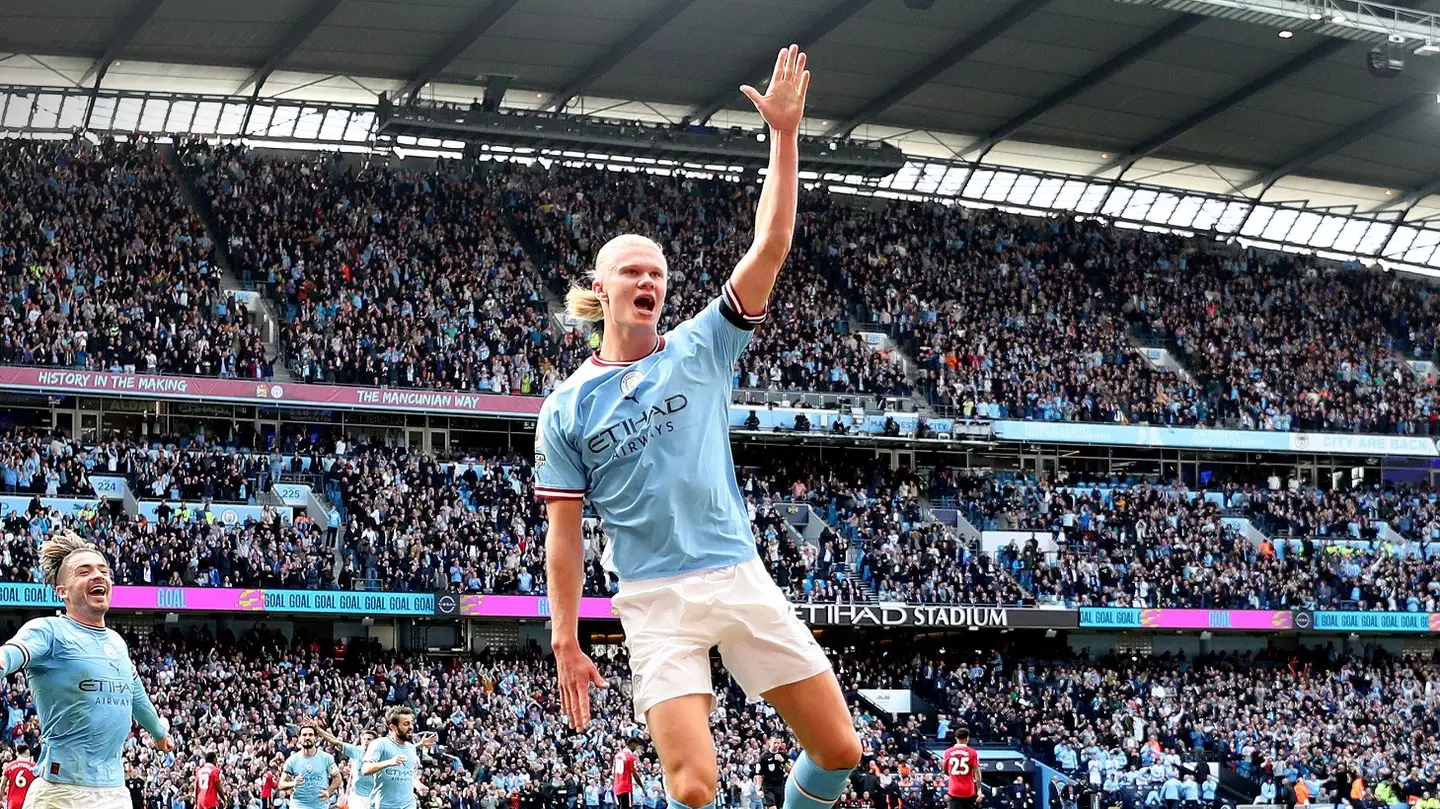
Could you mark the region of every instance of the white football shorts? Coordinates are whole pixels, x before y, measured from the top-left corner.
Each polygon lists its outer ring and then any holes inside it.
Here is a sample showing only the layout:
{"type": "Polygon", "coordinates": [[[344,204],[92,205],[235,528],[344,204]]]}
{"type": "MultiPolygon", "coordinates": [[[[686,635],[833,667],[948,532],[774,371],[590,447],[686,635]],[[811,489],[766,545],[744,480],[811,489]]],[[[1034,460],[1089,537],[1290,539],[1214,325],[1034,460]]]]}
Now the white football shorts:
{"type": "Polygon", "coordinates": [[[22,809],[131,809],[131,799],[129,791],[124,787],[103,787],[83,786],[49,782],[40,777],[31,784],[22,809]]]}
{"type": "Polygon", "coordinates": [[[761,700],[763,694],[777,687],[805,680],[832,668],[829,660],[758,557],[734,566],[637,582],[622,582],[611,604],[620,615],[630,659],[635,717],[643,725],[648,710],[662,702],[689,694],[713,693],[709,650],[718,645],[724,665],[753,703],[761,700]]]}

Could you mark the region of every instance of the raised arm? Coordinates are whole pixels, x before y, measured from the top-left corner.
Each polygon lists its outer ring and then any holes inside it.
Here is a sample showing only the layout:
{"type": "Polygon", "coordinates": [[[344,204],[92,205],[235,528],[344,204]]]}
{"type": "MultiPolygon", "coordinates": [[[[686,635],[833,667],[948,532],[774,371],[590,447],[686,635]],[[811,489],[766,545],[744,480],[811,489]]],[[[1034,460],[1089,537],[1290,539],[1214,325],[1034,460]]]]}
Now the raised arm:
{"type": "Polygon", "coordinates": [[[578,639],[578,616],[584,581],[584,555],[582,525],[583,500],[578,499],[549,499],[547,505],[548,528],[546,542],[547,587],[551,609],[552,633],[552,650],[556,660],[563,712],[575,729],[582,729],[590,717],[589,685],[605,689],[608,685],[593,663],[580,647],[578,639]]]}
{"type": "Polygon", "coordinates": [[[762,318],[766,311],[773,286],[789,251],[794,231],[798,199],[798,138],[810,76],[805,68],[807,57],[796,44],[779,53],[769,86],[764,95],[747,84],[740,89],[752,102],[770,129],[770,153],[768,169],[757,209],[753,242],[734,270],[730,282],[737,310],[748,318],[762,318]]]}
{"type": "Polygon", "coordinates": [[[318,737],[335,747],[343,750],[344,746],[344,742],[324,728],[317,718],[311,717],[301,721],[302,727],[307,726],[312,728],[318,737]]]}

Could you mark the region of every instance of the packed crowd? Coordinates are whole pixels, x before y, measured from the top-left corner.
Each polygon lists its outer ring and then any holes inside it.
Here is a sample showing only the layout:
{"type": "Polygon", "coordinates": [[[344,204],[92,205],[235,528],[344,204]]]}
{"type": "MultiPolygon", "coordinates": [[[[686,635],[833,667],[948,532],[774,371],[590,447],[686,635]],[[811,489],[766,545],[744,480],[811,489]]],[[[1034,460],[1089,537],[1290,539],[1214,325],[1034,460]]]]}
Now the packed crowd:
{"type": "Polygon", "coordinates": [[[42,582],[36,551],[53,528],[67,528],[94,542],[112,563],[116,584],[159,586],[265,587],[312,590],[335,589],[342,584],[335,574],[334,552],[324,540],[323,531],[303,515],[288,521],[276,508],[264,507],[258,519],[246,519],[228,526],[208,506],[197,508],[182,504],[160,506],[154,518],[126,514],[119,505],[84,506],[71,515],[33,500],[27,509],[7,512],[0,521],[0,569],[5,581],[42,582]]]}
{"type": "MultiPolygon", "coordinates": [[[[905,202],[856,205],[817,190],[804,192],[791,259],[774,295],[771,319],[736,368],[739,387],[907,396],[913,387],[963,416],[1427,434],[1440,429],[1433,379],[1416,373],[1403,359],[1433,357],[1440,342],[1440,299],[1421,283],[1387,274],[1324,270],[1294,257],[1215,251],[1179,237],[1115,230],[1101,224],[905,202]],[[885,327],[918,364],[912,380],[897,352],[872,348],[852,326],[855,320],[885,327]],[[1187,374],[1154,365],[1131,339],[1135,330],[1170,345],[1187,374]]],[[[554,322],[548,310],[567,285],[583,278],[598,245],[617,232],[643,232],[663,244],[672,263],[666,325],[706,304],[747,246],[759,185],[745,181],[497,163],[410,168],[324,156],[277,156],[233,146],[187,145],[180,156],[240,278],[264,289],[282,312],[284,361],[301,380],[539,395],[550,390],[594,349],[594,335],[554,322]]],[[[160,147],[144,143],[11,141],[0,152],[6,170],[0,250],[7,301],[0,362],[247,377],[269,377],[271,361],[245,307],[222,291],[201,217],[189,210],[160,147]]]]}
{"type": "Polygon", "coordinates": [[[1197,393],[1174,373],[1156,368],[1131,344],[1123,323],[1090,284],[1084,268],[1109,253],[1105,242],[1080,223],[1043,220],[929,204],[896,204],[859,222],[841,264],[842,284],[863,320],[881,324],[899,338],[925,372],[917,381],[935,403],[953,407],[959,416],[1050,420],[1192,424],[1197,420],[1186,413],[1197,393]]]}
{"type": "Polygon", "coordinates": [[[1417,374],[1397,351],[1404,343],[1389,329],[1397,315],[1393,293],[1416,285],[1379,272],[1326,272],[1288,256],[1263,256],[1248,252],[1234,257],[1196,253],[1180,257],[1186,245],[1157,237],[1130,239],[1128,260],[1106,262],[1102,270],[1130,320],[1176,343],[1187,369],[1207,385],[1221,418],[1237,419],[1244,428],[1429,434],[1440,419],[1433,382],[1417,374]]]}
{"type": "Polygon", "coordinates": [[[914,671],[911,687],[953,721],[964,723],[983,737],[1019,740],[1026,751],[1076,778],[1084,789],[1102,794],[1106,805],[1163,806],[1163,789],[1172,778],[1183,785],[1185,770],[1210,759],[1260,785],[1255,803],[1280,803],[1260,799],[1266,788],[1303,788],[1312,803],[1323,805],[1354,796],[1351,806],[1401,804],[1435,796],[1440,775],[1436,709],[1440,704],[1440,666],[1431,660],[1396,659],[1373,647],[1356,656],[1341,655],[1333,647],[1285,654],[1220,655],[1193,659],[1126,655],[1090,660],[1067,653],[1046,659],[1030,653],[1018,658],[987,650],[949,658],[942,664],[912,657],[895,662],[914,671]]]}
{"type": "Polygon", "coordinates": [[[1322,608],[1355,610],[1428,611],[1440,605],[1440,559],[1426,538],[1380,539],[1376,519],[1399,504],[1410,509],[1420,496],[1388,496],[1363,490],[1340,493],[1272,491],[1239,487],[1206,494],[1169,486],[1141,484],[1114,487],[1044,486],[1024,481],[989,482],[970,492],[978,501],[973,510],[997,517],[999,527],[1031,533],[998,550],[1001,566],[1040,601],[1085,606],[1263,609],[1322,608]],[[1243,525],[1224,515],[1243,513],[1269,533],[1247,534],[1243,525]]]}
{"type": "Polygon", "coordinates": [[[118,372],[168,373],[255,378],[270,376],[270,359],[247,309],[219,286],[219,270],[210,260],[213,249],[199,217],[189,210],[159,147],[142,141],[90,143],[81,139],[63,142],[6,138],[0,142],[0,163],[5,169],[0,195],[0,289],[4,299],[0,362],[118,372]]]}
{"type": "Polygon", "coordinates": [[[279,304],[286,325],[282,339],[293,374],[306,381],[540,395],[549,391],[589,353],[577,335],[555,336],[537,274],[506,222],[501,197],[505,175],[477,175],[452,165],[428,171],[347,162],[339,157],[266,157],[243,148],[194,145],[183,155],[214,212],[236,271],[260,285],[279,304]]]}
{"type": "Polygon", "coordinates": [[[816,601],[898,600],[911,603],[1017,605],[1031,600],[995,562],[953,531],[927,518],[920,504],[922,478],[906,472],[896,473],[843,457],[826,462],[816,458],[778,466],[771,460],[766,487],[775,501],[808,504],[826,523],[813,542],[806,542],[801,550],[828,581],[828,591],[807,585],[795,600],[816,601]]]}
{"type": "MultiPolygon", "coordinates": [[[[343,581],[362,580],[368,586],[392,590],[543,594],[546,586],[543,558],[546,526],[544,504],[532,496],[532,470],[529,459],[506,455],[447,463],[397,450],[366,448],[336,460],[325,473],[327,490],[335,492],[346,519],[343,581]]],[[[613,591],[613,578],[602,568],[597,533],[587,530],[586,594],[607,595],[613,591]]]]}

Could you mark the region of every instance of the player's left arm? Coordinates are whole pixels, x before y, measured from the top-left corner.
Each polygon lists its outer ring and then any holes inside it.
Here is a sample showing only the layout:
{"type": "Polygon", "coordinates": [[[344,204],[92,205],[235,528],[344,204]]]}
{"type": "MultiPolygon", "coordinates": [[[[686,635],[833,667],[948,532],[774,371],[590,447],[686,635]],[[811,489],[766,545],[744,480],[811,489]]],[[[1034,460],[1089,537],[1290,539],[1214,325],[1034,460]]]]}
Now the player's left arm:
{"type": "Polygon", "coordinates": [[[169,723],[159,715],[137,671],[132,682],[132,718],[151,735],[157,749],[167,753],[175,748],[169,736],[169,723]]]}
{"type": "Polygon", "coordinates": [[[329,774],[330,778],[329,785],[326,790],[322,791],[321,796],[321,800],[328,800],[330,796],[338,794],[342,786],[342,780],[341,771],[337,764],[332,759],[329,765],[329,774]]]}
{"type": "Polygon", "coordinates": [[[798,138],[810,76],[805,69],[806,56],[795,44],[779,53],[767,92],[763,95],[748,85],[741,88],[770,128],[770,154],[768,167],[756,213],[754,241],[736,267],[725,290],[726,301],[746,321],[756,324],[764,320],[775,281],[790,249],[794,233],[798,200],[798,138]]]}

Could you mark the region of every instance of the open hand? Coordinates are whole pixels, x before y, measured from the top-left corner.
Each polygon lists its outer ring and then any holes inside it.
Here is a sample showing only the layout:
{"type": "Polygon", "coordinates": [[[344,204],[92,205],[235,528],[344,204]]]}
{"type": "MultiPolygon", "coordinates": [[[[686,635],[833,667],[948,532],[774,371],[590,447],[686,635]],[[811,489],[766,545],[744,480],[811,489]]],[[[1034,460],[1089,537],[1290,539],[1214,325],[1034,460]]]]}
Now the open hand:
{"type": "Polygon", "coordinates": [[[591,705],[589,688],[592,684],[601,689],[608,688],[608,684],[591,660],[577,645],[566,644],[554,649],[562,704],[562,713],[568,717],[572,728],[579,731],[589,722],[591,715],[591,705]]]}
{"type": "Polygon", "coordinates": [[[763,95],[752,86],[744,85],[740,89],[752,102],[762,117],[774,132],[781,133],[797,133],[802,119],[811,74],[805,68],[807,57],[796,44],[779,52],[767,91],[763,95]]]}

